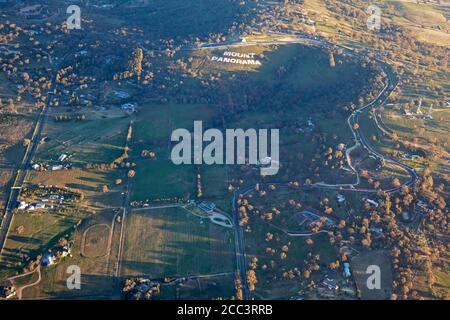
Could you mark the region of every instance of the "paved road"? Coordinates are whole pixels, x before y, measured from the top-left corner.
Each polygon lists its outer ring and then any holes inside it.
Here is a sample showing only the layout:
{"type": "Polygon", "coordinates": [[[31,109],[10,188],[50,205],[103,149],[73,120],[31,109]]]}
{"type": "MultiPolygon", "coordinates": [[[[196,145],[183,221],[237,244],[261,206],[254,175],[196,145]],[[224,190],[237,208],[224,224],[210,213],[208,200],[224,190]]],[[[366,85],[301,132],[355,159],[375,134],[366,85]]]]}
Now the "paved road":
{"type": "MultiPolygon", "coordinates": [[[[121,273],[123,249],[124,245],[125,231],[126,218],[127,214],[130,210],[130,200],[132,187],[132,183],[131,179],[127,175],[126,185],[126,189],[124,193],[122,207],[122,214],[120,234],[119,243],[119,247],[118,251],[116,264],[115,269],[115,275],[117,279],[120,277],[121,273]]],[[[129,150],[129,144],[131,141],[131,137],[129,140],[128,136],[125,143],[125,150],[129,150]]],[[[133,126],[133,122],[130,122],[130,129],[133,126]]]]}
{"type": "Polygon", "coordinates": [[[247,267],[245,259],[245,255],[244,238],[243,231],[239,223],[240,217],[237,202],[238,194],[245,194],[253,190],[253,187],[248,187],[245,191],[237,192],[241,190],[235,190],[233,193],[232,204],[233,220],[233,224],[235,235],[235,252],[237,268],[240,274],[243,288],[243,296],[245,300],[250,300],[250,292],[248,288],[247,279],[247,267]]]}
{"type": "MultiPolygon", "coordinates": [[[[389,91],[385,88],[378,98],[371,103],[355,111],[349,118],[349,124],[354,135],[357,143],[359,142],[369,153],[377,157],[400,166],[406,170],[411,174],[412,178],[406,185],[414,184],[417,179],[417,175],[413,169],[403,164],[392,158],[381,155],[368,144],[361,129],[353,130],[353,124],[358,122],[359,112],[376,105],[379,107],[386,101],[393,88],[389,91]]],[[[55,77],[52,81],[51,89],[47,96],[46,104],[41,112],[34,131],[32,140],[27,150],[18,172],[13,186],[20,188],[22,185],[26,174],[26,170],[29,166],[39,143],[49,107],[52,97],[52,92],[55,86],[55,77]]],[[[223,44],[206,44],[199,47],[183,48],[182,51],[191,51],[203,49],[221,49],[235,47],[257,45],[307,44],[325,47],[330,47],[335,45],[315,39],[294,34],[295,35],[286,35],[290,39],[281,39],[268,42],[258,42],[260,41],[223,44]]],[[[236,202],[237,192],[235,190],[232,201],[233,215],[235,238],[235,249],[237,268],[239,270],[242,280],[244,298],[248,300],[250,297],[246,279],[247,268],[246,268],[243,231],[239,224],[239,214],[236,202]]],[[[20,193],[20,189],[12,189],[6,208],[5,217],[2,222],[2,228],[0,234],[1,255],[11,222],[14,208],[17,206],[17,200],[20,193]]],[[[121,238],[123,237],[123,227],[125,223],[126,214],[128,207],[129,193],[128,189],[124,199],[121,238]]],[[[341,190],[348,187],[348,190],[357,191],[371,192],[371,190],[354,189],[354,187],[330,186],[323,185],[318,187],[341,190]]],[[[123,238],[119,246],[119,256],[116,266],[116,276],[120,275],[120,261],[123,248],[123,238]]],[[[347,49],[349,55],[356,55],[357,54],[347,49]]],[[[400,188],[387,190],[387,192],[393,192],[400,188]]],[[[243,193],[249,192],[253,189],[250,188],[243,193]]],[[[392,87],[389,83],[387,88],[392,87]]]]}
{"type": "Polygon", "coordinates": [[[14,210],[17,206],[18,200],[28,167],[29,167],[35,153],[42,137],[42,132],[53,95],[53,91],[55,88],[55,82],[56,72],[52,80],[51,87],[47,95],[46,102],[39,115],[33,133],[30,144],[28,146],[22,161],[20,164],[5,208],[5,212],[1,223],[0,238],[0,260],[4,249],[5,242],[9,232],[14,210]]]}
{"type": "Polygon", "coordinates": [[[118,278],[120,277],[121,273],[123,249],[124,245],[125,231],[126,218],[128,210],[129,210],[129,203],[130,195],[131,183],[127,184],[127,189],[125,193],[123,201],[122,212],[121,225],[118,251],[116,263],[115,268],[115,277],[118,278]]]}
{"type": "Polygon", "coordinates": [[[42,137],[42,133],[53,96],[56,85],[56,77],[60,66],[72,52],[65,54],[58,64],[53,65],[53,59],[49,54],[42,50],[37,50],[45,52],[48,55],[52,68],[53,73],[50,88],[47,93],[45,104],[39,115],[31,138],[21,163],[19,164],[17,173],[11,189],[5,208],[4,214],[1,221],[0,228],[0,259],[1,261],[4,248],[11,224],[14,210],[18,204],[18,200],[26,175],[28,167],[29,168],[42,137]]]}
{"type": "MultiPolygon", "coordinates": [[[[349,117],[347,121],[356,143],[351,149],[356,148],[360,146],[364,148],[368,153],[376,158],[399,167],[407,171],[410,176],[410,180],[399,187],[389,189],[384,191],[391,193],[401,190],[402,186],[412,186],[417,182],[418,176],[414,169],[404,164],[392,157],[383,155],[373,148],[368,142],[360,125],[359,120],[360,114],[370,108],[376,108],[377,112],[379,112],[380,108],[385,104],[391,94],[395,89],[397,87],[398,83],[389,67],[384,62],[378,61],[383,68],[388,78],[388,82],[378,96],[371,102],[353,112],[349,117]],[[357,129],[353,129],[355,124],[359,125],[357,129]]],[[[351,150],[349,148],[347,155],[348,161],[351,168],[357,176],[357,182],[354,184],[337,184],[333,185],[321,183],[317,183],[313,185],[314,187],[338,190],[346,190],[358,192],[365,192],[374,193],[378,191],[374,189],[369,189],[357,188],[360,182],[359,172],[352,166],[349,154],[351,150]]],[[[376,122],[377,127],[383,132],[386,130],[379,125],[378,120],[376,122]]]]}
{"type": "MultiPolygon", "coordinates": [[[[368,143],[361,128],[354,130],[353,125],[358,122],[360,113],[365,110],[374,106],[378,109],[385,103],[396,86],[394,77],[389,67],[381,61],[378,61],[385,71],[388,76],[388,82],[375,100],[357,110],[348,117],[348,124],[354,136],[356,144],[354,148],[360,145],[368,151],[368,153],[387,162],[400,166],[409,172],[411,179],[404,185],[413,185],[417,180],[417,175],[413,169],[405,165],[390,157],[385,156],[379,153],[372,147],[368,143]]],[[[247,268],[245,260],[245,252],[243,231],[239,224],[239,214],[237,206],[237,191],[235,191],[233,196],[232,203],[235,237],[235,253],[237,262],[237,269],[240,273],[243,286],[244,299],[249,300],[251,295],[248,289],[246,276],[247,272],[247,268]]],[[[296,34],[292,35],[284,34],[280,34],[289,37],[288,40],[281,40],[266,42],[248,42],[224,44],[206,44],[196,48],[189,48],[185,50],[191,51],[205,49],[223,49],[253,45],[273,45],[277,44],[281,45],[290,44],[305,44],[330,48],[336,45],[321,41],[315,38],[300,36],[296,34]]],[[[315,187],[327,189],[344,190],[359,192],[376,192],[376,190],[355,188],[360,183],[359,174],[356,169],[351,167],[357,176],[357,184],[349,185],[336,185],[316,184],[315,187]]],[[[347,54],[351,56],[358,56],[358,54],[347,48],[343,47],[347,54]]],[[[402,187],[385,190],[389,192],[399,191],[402,187]]],[[[245,189],[244,194],[252,191],[254,187],[249,187],[245,189]]],[[[350,159],[349,152],[347,157],[350,159]]]]}

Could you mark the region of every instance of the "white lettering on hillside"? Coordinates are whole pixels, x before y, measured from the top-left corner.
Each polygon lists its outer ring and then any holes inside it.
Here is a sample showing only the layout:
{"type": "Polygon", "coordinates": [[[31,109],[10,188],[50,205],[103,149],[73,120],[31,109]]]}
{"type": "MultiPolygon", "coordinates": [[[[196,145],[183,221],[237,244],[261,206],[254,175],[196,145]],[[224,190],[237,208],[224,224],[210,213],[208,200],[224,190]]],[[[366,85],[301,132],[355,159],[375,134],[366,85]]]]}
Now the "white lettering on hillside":
{"type": "Polygon", "coordinates": [[[222,57],[216,56],[212,56],[211,61],[215,61],[217,62],[234,64],[247,65],[262,65],[260,61],[256,59],[255,58],[256,53],[244,53],[225,51],[227,52],[224,52],[222,57]]]}

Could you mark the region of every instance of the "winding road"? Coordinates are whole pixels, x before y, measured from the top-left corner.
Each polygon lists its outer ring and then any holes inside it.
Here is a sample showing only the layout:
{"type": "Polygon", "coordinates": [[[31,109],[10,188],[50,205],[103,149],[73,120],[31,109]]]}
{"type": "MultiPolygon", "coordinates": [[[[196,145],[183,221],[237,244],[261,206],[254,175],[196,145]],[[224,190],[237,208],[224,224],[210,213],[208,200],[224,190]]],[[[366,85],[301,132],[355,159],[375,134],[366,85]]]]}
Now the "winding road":
{"type": "MultiPolygon", "coordinates": [[[[55,87],[55,81],[57,68],[53,68],[54,73],[50,89],[48,93],[45,105],[41,111],[34,130],[32,138],[17,172],[7,203],[0,231],[0,259],[8,235],[13,215],[28,168],[33,158],[40,141],[55,87]]],[[[379,109],[386,101],[396,86],[392,72],[384,62],[378,61],[388,76],[388,82],[385,87],[375,100],[353,112],[349,117],[347,121],[355,140],[355,146],[350,149],[361,146],[371,155],[386,162],[393,164],[402,168],[410,174],[411,178],[405,185],[413,185],[418,179],[415,170],[391,157],[382,155],[368,143],[361,128],[354,129],[354,125],[358,123],[360,113],[371,107],[379,109]]],[[[276,39],[267,42],[255,41],[225,44],[205,44],[199,47],[188,47],[180,50],[185,51],[190,51],[214,49],[223,49],[235,47],[243,47],[255,45],[276,45],[301,44],[325,47],[330,49],[337,46],[312,37],[307,37],[296,34],[284,34],[284,38],[276,39]]],[[[253,187],[234,191],[232,201],[233,219],[235,238],[235,252],[237,268],[242,279],[243,293],[245,300],[251,299],[251,295],[247,285],[247,266],[245,260],[245,251],[243,231],[239,224],[240,217],[238,211],[237,200],[238,194],[245,194],[252,191],[253,187]]],[[[347,155],[350,166],[357,177],[357,183],[344,185],[331,185],[320,183],[311,185],[316,188],[336,190],[345,190],[359,192],[376,192],[375,190],[355,188],[359,185],[359,174],[356,169],[351,166],[351,151],[347,155]]],[[[120,276],[121,258],[123,247],[123,237],[126,215],[129,208],[129,188],[124,197],[124,202],[122,207],[121,238],[118,257],[115,268],[116,277],[120,276]]],[[[350,49],[342,47],[347,54],[355,56],[360,54],[354,52],[350,49]]],[[[402,186],[384,191],[389,192],[397,192],[402,186]]]]}
{"type": "MultiPolygon", "coordinates": [[[[415,184],[418,179],[418,177],[414,169],[406,165],[391,157],[383,155],[374,149],[368,142],[361,127],[354,128],[355,124],[359,124],[359,115],[364,111],[375,106],[378,112],[388,99],[397,86],[398,82],[395,77],[389,66],[380,60],[376,59],[386,74],[387,76],[387,83],[382,90],[374,100],[356,110],[348,117],[347,122],[355,141],[355,145],[346,151],[347,162],[357,178],[356,184],[334,184],[316,183],[311,186],[315,188],[333,190],[344,190],[356,192],[373,193],[378,191],[374,189],[357,188],[360,183],[360,177],[357,169],[353,167],[351,159],[351,152],[359,147],[364,148],[368,153],[376,158],[399,167],[407,171],[410,176],[410,180],[398,187],[387,190],[384,192],[393,193],[399,191],[405,185],[410,186],[415,184]]],[[[348,48],[325,42],[315,38],[300,36],[296,34],[278,34],[287,37],[267,42],[258,41],[227,44],[206,44],[196,48],[190,48],[186,50],[192,51],[204,49],[224,49],[236,47],[242,47],[254,45],[274,45],[301,44],[325,47],[331,49],[335,46],[344,50],[347,55],[354,56],[360,56],[359,54],[348,48]]],[[[240,217],[237,206],[237,201],[238,191],[234,191],[232,200],[233,222],[235,233],[235,250],[237,269],[240,274],[243,287],[243,293],[244,299],[249,300],[251,296],[247,283],[247,268],[245,260],[245,251],[243,231],[239,224],[240,217]]],[[[254,187],[248,187],[238,193],[245,194],[253,191],[254,187]]],[[[377,126],[381,130],[379,126],[377,121],[377,126]]]]}

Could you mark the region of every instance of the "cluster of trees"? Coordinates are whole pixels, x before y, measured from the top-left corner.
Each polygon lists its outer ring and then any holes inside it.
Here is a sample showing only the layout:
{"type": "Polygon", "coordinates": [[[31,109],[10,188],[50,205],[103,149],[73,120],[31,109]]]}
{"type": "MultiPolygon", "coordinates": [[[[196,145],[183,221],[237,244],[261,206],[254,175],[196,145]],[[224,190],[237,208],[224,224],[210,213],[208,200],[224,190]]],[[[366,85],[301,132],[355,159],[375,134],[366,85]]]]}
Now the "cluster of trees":
{"type": "Polygon", "coordinates": [[[11,98],[8,99],[6,104],[5,105],[0,97],[0,113],[3,113],[16,114],[17,112],[16,106],[13,99],[11,98]]]}
{"type": "Polygon", "coordinates": [[[199,172],[197,175],[197,198],[201,198],[203,195],[202,178],[201,174],[199,172]]]}
{"type": "Polygon", "coordinates": [[[139,278],[130,278],[126,279],[124,285],[122,289],[122,294],[126,300],[153,300],[154,297],[160,294],[160,283],[155,283],[147,279],[139,278]]]}
{"type": "Polygon", "coordinates": [[[243,287],[241,275],[239,271],[236,272],[234,283],[235,281],[235,298],[238,300],[243,300],[243,287]]]}
{"type": "MultiPolygon", "coordinates": [[[[140,82],[143,71],[143,58],[144,60],[143,50],[140,48],[135,48],[132,52],[130,61],[129,62],[128,70],[124,71],[125,72],[116,73],[113,78],[114,80],[118,80],[131,78],[135,75],[140,82]]],[[[148,84],[153,78],[153,72],[149,72],[145,74],[145,80],[148,84]]]]}

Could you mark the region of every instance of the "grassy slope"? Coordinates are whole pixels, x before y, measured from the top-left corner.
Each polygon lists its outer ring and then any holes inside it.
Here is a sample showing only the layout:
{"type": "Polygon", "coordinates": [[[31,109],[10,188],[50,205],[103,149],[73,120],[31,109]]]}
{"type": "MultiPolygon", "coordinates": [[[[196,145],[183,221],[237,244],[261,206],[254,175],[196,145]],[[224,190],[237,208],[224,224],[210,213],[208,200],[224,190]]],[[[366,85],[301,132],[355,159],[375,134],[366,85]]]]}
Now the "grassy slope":
{"type": "Polygon", "coordinates": [[[160,278],[174,276],[183,276],[203,274],[208,274],[233,271],[234,264],[231,235],[228,230],[207,222],[200,224],[198,218],[191,215],[185,210],[177,208],[169,208],[167,209],[133,212],[128,218],[125,234],[124,257],[123,255],[122,270],[124,276],[143,275],[153,278],[160,278]]]}

